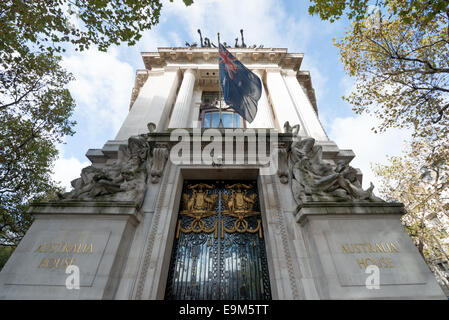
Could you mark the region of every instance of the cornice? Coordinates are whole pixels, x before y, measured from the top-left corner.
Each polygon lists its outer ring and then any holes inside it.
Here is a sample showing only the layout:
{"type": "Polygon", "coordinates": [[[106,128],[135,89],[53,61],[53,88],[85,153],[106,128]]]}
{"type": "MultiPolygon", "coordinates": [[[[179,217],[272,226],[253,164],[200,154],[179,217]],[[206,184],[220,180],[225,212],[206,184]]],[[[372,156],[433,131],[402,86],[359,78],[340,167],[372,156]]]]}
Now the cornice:
{"type": "MultiPolygon", "coordinates": [[[[153,68],[162,68],[172,64],[191,64],[218,63],[218,49],[214,48],[158,48],[158,52],[142,52],[142,58],[146,69],[150,70],[153,68]]],[[[229,48],[228,50],[238,59],[245,64],[266,64],[277,65],[280,67],[297,71],[299,70],[304,56],[302,53],[288,53],[286,48],[256,48],[252,49],[246,48],[229,48]]]]}

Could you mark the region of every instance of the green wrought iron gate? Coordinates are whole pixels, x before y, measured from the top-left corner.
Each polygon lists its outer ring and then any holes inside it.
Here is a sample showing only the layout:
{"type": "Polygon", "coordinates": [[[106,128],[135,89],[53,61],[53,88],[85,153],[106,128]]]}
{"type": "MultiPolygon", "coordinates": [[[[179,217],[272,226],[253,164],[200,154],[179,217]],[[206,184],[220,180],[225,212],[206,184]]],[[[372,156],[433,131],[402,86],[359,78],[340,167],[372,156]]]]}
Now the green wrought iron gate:
{"type": "Polygon", "coordinates": [[[242,299],[263,300],[271,300],[271,295],[268,270],[258,195],[255,182],[220,181],[206,182],[189,181],[184,184],[180,210],[178,218],[165,296],[166,299],[207,300],[216,300],[227,299],[238,300],[242,299]]]}

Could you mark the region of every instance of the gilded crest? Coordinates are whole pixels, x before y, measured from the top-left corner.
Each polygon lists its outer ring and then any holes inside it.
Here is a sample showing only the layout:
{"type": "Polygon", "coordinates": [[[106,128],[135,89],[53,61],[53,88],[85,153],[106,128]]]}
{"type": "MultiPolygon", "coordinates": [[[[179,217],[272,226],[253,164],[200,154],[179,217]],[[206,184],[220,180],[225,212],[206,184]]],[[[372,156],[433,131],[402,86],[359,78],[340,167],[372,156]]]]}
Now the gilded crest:
{"type": "Polygon", "coordinates": [[[214,209],[218,200],[218,194],[213,194],[209,195],[209,190],[214,188],[216,186],[203,183],[190,185],[186,188],[192,190],[192,194],[186,193],[183,194],[183,208],[180,212],[180,214],[190,217],[194,219],[188,228],[181,228],[181,220],[178,221],[177,239],[179,236],[179,232],[188,233],[192,232],[197,233],[203,232],[210,233],[215,231],[215,237],[217,237],[217,221],[215,221],[214,226],[210,228],[206,227],[204,222],[202,219],[218,213],[214,209]]]}
{"type": "Polygon", "coordinates": [[[183,196],[183,209],[180,213],[191,217],[196,219],[206,217],[210,215],[216,214],[217,213],[213,210],[216,205],[218,198],[217,194],[208,195],[208,190],[212,189],[216,186],[202,183],[201,184],[189,185],[188,188],[192,190],[192,194],[184,193],[183,196]]]}
{"type": "Polygon", "coordinates": [[[261,223],[260,219],[257,220],[259,225],[254,229],[249,229],[248,222],[244,219],[251,216],[260,215],[260,212],[254,210],[257,199],[257,193],[249,193],[249,190],[254,188],[250,185],[239,183],[231,185],[226,185],[226,188],[230,191],[230,195],[226,194],[223,194],[223,201],[226,209],[223,212],[223,214],[237,218],[232,229],[226,228],[222,220],[221,236],[224,237],[224,230],[228,233],[238,232],[241,233],[247,232],[254,233],[259,232],[259,235],[262,239],[262,231],[260,223],[261,223]]]}

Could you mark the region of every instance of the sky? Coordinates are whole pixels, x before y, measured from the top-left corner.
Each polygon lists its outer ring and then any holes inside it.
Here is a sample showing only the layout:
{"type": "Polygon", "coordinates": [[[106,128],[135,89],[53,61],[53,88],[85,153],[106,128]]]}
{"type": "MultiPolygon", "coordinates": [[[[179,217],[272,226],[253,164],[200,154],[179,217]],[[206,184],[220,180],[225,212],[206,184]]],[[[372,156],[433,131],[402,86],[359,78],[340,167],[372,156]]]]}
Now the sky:
{"type": "Polygon", "coordinates": [[[197,29],[201,29],[203,37],[208,37],[216,43],[216,34],[220,31],[221,41],[233,45],[235,37],[240,37],[239,29],[243,30],[246,45],[258,44],[266,47],[287,48],[290,53],[304,53],[301,69],[310,72],[317,99],[319,117],[330,139],[342,149],[352,149],[356,155],[351,165],[362,170],[364,188],[368,187],[371,180],[377,186],[378,181],[371,170],[371,163],[387,164],[387,157],[401,154],[405,140],[411,136],[407,130],[390,129],[384,134],[374,134],[371,129],[378,121],[366,115],[357,115],[351,110],[351,105],[343,100],[342,96],[350,93],[356,83],[345,73],[337,48],[333,46],[333,38],[341,38],[349,24],[345,19],[332,23],[326,22],[308,14],[309,1],[243,0],[197,0],[187,8],[182,0],[164,1],[159,24],[152,29],[144,32],[140,41],[132,47],[125,45],[113,46],[106,52],[99,52],[95,47],[83,52],[68,50],[63,57],[63,66],[75,76],[76,80],[69,84],[69,88],[77,103],[73,118],[77,123],[74,135],[66,137],[65,143],[58,146],[60,155],[55,164],[53,178],[69,191],[70,181],[78,177],[82,168],[91,164],[85,155],[88,149],[101,149],[107,140],[113,140],[128,112],[136,70],[144,68],[140,52],[157,51],[157,47],[183,47],[185,42],[200,42],[197,29]]]}

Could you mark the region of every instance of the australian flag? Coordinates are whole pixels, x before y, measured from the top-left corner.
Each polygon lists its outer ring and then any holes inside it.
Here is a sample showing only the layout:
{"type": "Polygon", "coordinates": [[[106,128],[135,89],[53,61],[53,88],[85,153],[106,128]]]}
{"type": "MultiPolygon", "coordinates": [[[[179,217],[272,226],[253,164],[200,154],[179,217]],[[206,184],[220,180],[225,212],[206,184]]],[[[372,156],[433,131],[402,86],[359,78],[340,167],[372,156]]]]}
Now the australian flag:
{"type": "Polygon", "coordinates": [[[247,121],[251,123],[255,118],[257,111],[257,103],[261,96],[262,86],[259,77],[248,69],[239,61],[221,44],[219,46],[219,59],[220,83],[223,90],[224,102],[233,109],[247,121]]]}

